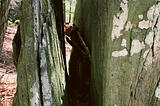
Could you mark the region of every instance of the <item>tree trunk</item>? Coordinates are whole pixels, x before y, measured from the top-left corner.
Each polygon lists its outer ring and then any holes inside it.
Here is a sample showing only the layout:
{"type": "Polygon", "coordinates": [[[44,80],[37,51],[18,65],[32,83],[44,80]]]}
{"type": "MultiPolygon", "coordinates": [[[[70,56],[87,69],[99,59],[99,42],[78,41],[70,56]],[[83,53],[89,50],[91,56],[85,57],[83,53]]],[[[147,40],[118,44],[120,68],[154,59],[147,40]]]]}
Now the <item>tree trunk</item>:
{"type": "Polygon", "coordinates": [[[160,106],[160,65],[159,67],[160,61],[160,52],[159,48],[160,42],[160,38],[159,34],[160,30],[160,20],[160,2],[151,0],[136,0],[132,1],[122,0],[89,0],[91,1],[78,0],[74,20],[76,25],[78,26],[81,33],[84,37],[86,43],[91,51],[92,56],[91,71],[91,96],[92,106],[156,106],[160,106]]]}
{"type": "Polygon", "coordinates": [[[70,4],[69,11],[69,24],[71,21],[71,12],[72,4],[72,0],[70,0],[70,4]]]}
{"type": "Polygon", "coordinates": [[[63,22],[66,22],[66,9],[65,8],[66,2],[67,1],[63,0],[63,22]]]}
{"type": "Polygon", "coordinates": [[[59,10],[55,6],[63,5],[58,2],[46,0],[33,0],[29,2],[28,0],[23,0],[22,3],[20,15],[20,33],[21,43],[20,52],[18,60],[17,71],[17,90],[13,102],[13,106],[68,106],[66,87],[65,72],[64,59],[61,51],[62,49],[62,41],[64,45],[64,42],[60,39],[58,39],[58,36],[63,36],[63,24],[59,24],[56,28],[56,23],[62,23],[63,17],[61,14],[57,15],[58,12],[63,13],[63,11],[59,10]]]}
{"type": "Polygon", "coordinates": [[[11,0],[1,0],[0,16],[0,53],[1,55],[1,51],[3,46],[4,37],[6,32],[8,17],[9,9],[9,5],[11,0]]]}

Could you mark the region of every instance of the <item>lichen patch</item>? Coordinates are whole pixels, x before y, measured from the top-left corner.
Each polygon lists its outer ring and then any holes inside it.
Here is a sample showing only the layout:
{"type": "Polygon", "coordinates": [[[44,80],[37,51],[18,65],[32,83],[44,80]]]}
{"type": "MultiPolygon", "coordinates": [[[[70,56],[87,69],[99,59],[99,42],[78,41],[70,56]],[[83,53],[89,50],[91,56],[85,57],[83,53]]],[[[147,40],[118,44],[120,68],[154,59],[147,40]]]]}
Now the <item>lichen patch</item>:
{"type": "Polygon", "coordinates": [[[153,43],[153,39],[154,33],[152,30],[151,32],[148,32],[150,33],[146,36],[145,43],[149,45],[150,47],[150,49],[153,43]]]}
{"type": "Polygon", "coordinates": [[[141,22],[140,20],[138,27],[142,29],[147,29],[152,26],[151,25],[151,24],[149,20],[145,21],[146,20],[142,20],[141,22]]]}
{"type": "Polygon", "coordinates": [[[143,19],[143,15],[141,14],[139,15],[138,16],[139,19],[143,19]]]}
{"type": "Polygon", "coordinates": [[[144,47],[145,49],[145,45],[143,41],[141,44],[139,40],[134,40],[132,41],[131,52],[131,56],[136,53],[139,53],[144,47]]]}
{"type": "Polygon", "coordinates": [[[120,51],[116,51],[112,52],[112,56],[115,57],[125,56],[129,54],[128,53],[126,49],[124,49],[120,51]]]}
{"type": "MultiPolygon", "coordinates": [[[[139,53],[143,48],[144,50],[145,46],[149,45],[150,49],[152,49],[152,46],[154,50],[151,51],[156,53],[156,52],[160,44],[160,13],[160,3],[157,4],[152,6],[151,6],[148,11],[146,15],[147,15],[147,19],[143,20],[143,14],[138,15],[138,17],[141,21],[138,23],[138,27],[141,29],[146,29],[151,28],[151,30],[146,37],[144,41],[140,42],[139,40],[134,39],[130,42],[132,42],[131,47],[131,51],[130,49],[131,56],[136,53],[139,53]]],[[[127,23],[128,13],[128,2],[127,0],[123,0],[120,5],[121,9],[121,12],[117,13],[117,15],[114,15],[113,20],[113,25],[111,37],[112,39],[113,40],[117,38],[118,38],[124,34],[121,33],[122,29],[124,31],[130,31],[128,30],[132,29],[133,25],[129,20],[127,23]]],[[[124,49],[120,51],[113,51],[112,54],[113,57],[126,56],[128,53],[126,49],[124,49]]],[[[123,38],[121,45],[122,46],[126,48],[127,47],[126,42],[128,42],[124,39],[123,38]]],[[[142,56],[147,56],[151,55],[150,51],[146,51],[145,53],[149,53],[150,54],[145,54],[142,56]]],[[[150,60],[153,58],[148,57],[146,59],[150,60]]],[[[140,36],[144,36],[146,35],[142,35],[140,36]]],[[[134,29],[137,30],[139,29],[134,29]]]]}
{"type": "Polygon", "coordinates": [[[46,57],[44,47],[43,45],[40,45],[40,58],[41,56],[40,63],[40,67],[44,67],[46,63],[46,57]]]}
{"type": "Polygon", "coordinates": [[[147,16],[148,20],[153,20],[154,17],[152,16],[154,16],[155,6],[154,4],[152,7],[150,7],[147,13],[147,16]]]}
{"type": "Polygon", "coordinates": [[[112,36],[111,34],[112,40],[116,38],[118,38],[123,34],[120,33],[122,29],[123,31],[124,27],[124,26],[127,20],[128,16],[128,1],[127,0],[123,0],[123,2],[121,2],[120,7],[121,7],[123,12],[121,13],[117,13],[117,16],[114,16],[113,21],[112,36]]]}
{"type": "Polygon", "coordinates": [[[153,28],[157,21],[157,17],[159,16],[160,8],[160,3],[156,4],[158,5],[152,5],[154,6],[150,7],[147,13],[147,16],[148,20],[144,20],[140,21],[138,27],[142,29],[149,29],[147,28],[152,27],[153,28]]]}
{"type": "Polygon", "coordinates": [[[38,106],[39,105],[38,102],[39,98],[38,89],[36,85],[36,82],[35,82],[30,90],[30,92],[34,93],[33,94],[33,98],[30,99],[31,103],[31,106],[38,106]]]}
{"type": "Polygon", "coordinates": [[[130,21],[128,21],[126,26],[125,27],[125,31],[127,31],[132,28],[133,24],[132,25],[130,21]]]}
{"type": "Polygon", "coordinates": [[[47,106],[51,106],[48,104],[52,104],[52,99],[51,90],[51,86],[49,82],[49,78],[47,72],[47,70],[44,70],[44,72],[42,76],[41,77],[42,87],[43,97],[44,103],[47,103],[43,105],[47,106]]]}
{"type": "Polygon", "coordinates": [[[126,47],[126,39],[123,39],[121,45],[122,46],[126,47]]]}

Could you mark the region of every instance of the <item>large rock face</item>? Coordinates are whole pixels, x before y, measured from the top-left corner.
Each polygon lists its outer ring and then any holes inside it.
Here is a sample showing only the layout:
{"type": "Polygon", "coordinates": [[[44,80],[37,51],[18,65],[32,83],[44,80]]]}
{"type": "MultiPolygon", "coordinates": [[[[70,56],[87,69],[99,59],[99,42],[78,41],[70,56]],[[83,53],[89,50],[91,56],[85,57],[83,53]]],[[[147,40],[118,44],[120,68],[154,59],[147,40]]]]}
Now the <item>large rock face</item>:
{"type": "Polygon", "coordinates": [[[140,0],[93,0],[78,0],[75,14],[75,24],[77,25],[84,36],[84,40],[87,41],[89,47],[92,52],[91,75],[91,92],[92,106],[151,106],[156,106],[160,105],[159,87],[160,77],[160,73],[159,66],[160,62],[159,55],[160,55],[159,51],[160,40],[159,36],[160,28],[160,2],[157,0],[140,0]]]}
{"type": "MultiPolygon", "coordinates": [[[[63,36],[62,33],[63,24],[59,24],[59,26],[56,26],[56,19],[57,21],[57,22],[61,23],[64,21],[57,20],[58,17],[58,19],[62,19],[62,15],[57,15],[57,18],[55,18],[54,7],[55,9],[54,5],[60,5],[61,7],[61,2],[59,1],[53,3],[48,0],[30,0],[30,2],[27,1],[29,0],[23,0],[22,3],[22,8],[20,18],[20,40],[21,38],[20,55],[19,53],[15,54],[18,56],[17,75],[17,82],[18,84],[16,93],[14,97],[13,104],[13,106],[68,106],[66,87],[65,75],[65,71],[64,60],[63,58],[59,41],[58,36],[63,36]],[[60,32],[58,34],[58,31],[62,31],[60,32]]],[[[13,42],[18,42],[16,40],[16,35],[14,39],[15,41],[13,42]]],[[[17,44],[15,43],[15,45],[19,45],[17,44]]],[[[15,51],[17,50],[16,48],[15,51]]]]}

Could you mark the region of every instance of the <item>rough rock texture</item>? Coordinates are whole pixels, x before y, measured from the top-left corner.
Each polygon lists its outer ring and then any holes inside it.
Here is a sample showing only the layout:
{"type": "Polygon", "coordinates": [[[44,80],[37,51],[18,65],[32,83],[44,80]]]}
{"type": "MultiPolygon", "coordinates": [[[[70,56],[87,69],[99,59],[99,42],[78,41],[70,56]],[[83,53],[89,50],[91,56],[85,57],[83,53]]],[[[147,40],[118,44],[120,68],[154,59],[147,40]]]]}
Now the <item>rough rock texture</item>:
{"type": "Polygon", "coordinates": [[[20,53],[18,58],[17,77],[17,89],[13,102],[13,106],[68,106],[66,87],[65,74],[65,69],[63,56],[61,50],[60,43],[58,37],[59,36],[63,36],[61,32],[58,33],[57,31],[63,31],[63,24],[60,24],[60,25],[56,27],[56,20],[59,16],[62,20],[62,15],[58,15],[56,19],[55,17],[54,6],[52,5],[61,5],[60,1],[55,3],[48,1],[50,0],[33,0],[29,2],[27,1],[29,0],[23,0],[22,3],[22,11],[20,11],[20,30],[21,42],[20,53]],[[59,30],[56,29],[58,28],[59,30]]]}
{"type": "Polygon", "coordinates": [[[160,41],[159,34],[160,30],[159,27],[160,23],[159,18],[160,5],[159,1],[147,0],[118,0],[93,0],[89,1],[79,0],[78,1],[75,14],[75,22],[84,36],[84,39],[89,45],[90,50],[92,50],[91,77],[91,96],[92,106],[143,106],[156,106],[160,105],[159,88],[160,75],[159,56],[159,45],[160,41]]]}

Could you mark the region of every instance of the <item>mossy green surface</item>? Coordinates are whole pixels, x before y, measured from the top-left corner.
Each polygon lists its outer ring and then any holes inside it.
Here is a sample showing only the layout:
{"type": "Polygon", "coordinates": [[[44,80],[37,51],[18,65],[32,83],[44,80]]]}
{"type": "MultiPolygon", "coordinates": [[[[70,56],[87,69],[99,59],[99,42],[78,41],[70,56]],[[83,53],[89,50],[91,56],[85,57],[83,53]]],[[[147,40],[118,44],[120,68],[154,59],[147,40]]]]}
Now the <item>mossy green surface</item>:
{"type": "MultiPolygon", "coordinates": [[[[93,106],[111,106],[118,105],[116,106],[136,105],[141,103],[133,99],[133,95],[137,95],[141,96],[140,99],[144,97],[138,94],[135,94],[136,90],[134,89],[138,89],[143,92],[145,88],[141,89],[136,86],[141,86],[138,81],[142,71],[144,73],[150,71],[143,68],[145,61],[143,57],[144,52],[150,47],[146,46],[146,48],[141,50],[139,53],[134,53],[131,57],[132,40],[139,40],[140,43],[145,42],[146,37],[151,30],[150,28],[146,30],[147,29],[142,29],[138,28],[138,23],[142,20],[137,17],[142,14],[144,20],[147,20],[147,13],[150,7],[154,5],[155,1],[149,0],[140,0],[142,1],[135,0],[131,0],[127,1],[128,5],[128,16],[125,26],[129,20],[133,24],[132,28],[127,31],[122,30],[121,32],[123,35],[116,39],[112,41],[111,36],[113,24],[113,16],[119,14],[120,3],[124,1],[110,0],[97,1],[99,0],[89,1],[79,0],[76,8],[75,17],[75,21],[78,26],[84,35],[84,37],[88,43],[91,42],[91,48],[90,48],[92,56],[91,77],[91,97],[93,106]],[[112,54],[113,51],[120,51],[126,48],[128,54],[125,56],[113,57],[112,54]],[[122,39],[126,39],[126,47],[121,47],[122,39]],[[85,5],[88,4],[88,7],[85,5]],[[89,38],[86,37],[91,37],[89,38]]],[[[148,104],[148,101],[144,102],[148,104]]],[[[143,77],[145,80],[144,76],[143,77]]]]}
{"type": "Polygon", "coordinates": [[[22,3],[22,9],[20,19],[20,23],[21,41],[22,41],[21,45],[20,56],[19,54],[17,73],[17,84],[18,82],[17,91],[15,97],[14,96],[13,106],[30,106],[34,104],[40,106],[45,106],[48,101],[50,101],[50,105],[61,106],[68,106],[67,96],[66,91],[65,72],[64,63],[63,57],[61,53],[61,48],[58,40],[58,34],[64,32],[57,32],[57,29],[55,15],[53,11],[52,5],[50,1],[46,0],[38,1],[40,2],[32,1],[28,2],[27,0],[23,0],[22,3]],[[45,95],[51,95],[48,99],[50,100],[46,99],[45,95]],[[47,88],[48,90],[44,89],[44,87],[49,87],[49,84],[51,88],[47,88]],[[43,94],[47,92],[52,94],[43,94]],[[46,79],[42,80],[44,79],[42,78],[48,78],[46,79]],[[49,12],[51,12],[51,16],[50,14],[49,12]],[[47,86],[44,85],[46,84],[47,86]]]}

